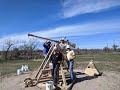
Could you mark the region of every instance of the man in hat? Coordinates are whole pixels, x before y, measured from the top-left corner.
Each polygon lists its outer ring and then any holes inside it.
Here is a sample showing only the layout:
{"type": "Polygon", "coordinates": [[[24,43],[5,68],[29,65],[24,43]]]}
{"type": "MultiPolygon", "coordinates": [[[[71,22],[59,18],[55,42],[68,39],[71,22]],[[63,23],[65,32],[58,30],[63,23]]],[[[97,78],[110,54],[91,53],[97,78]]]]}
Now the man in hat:
{"type": "Polygon", "coordinates": [[[65,42],[64,38],[63,38],[59,41],[61,41],[60,45],[59,43],[60,49],[65,50],[65,49],[67,45],[65,42]]]}
{"type": "Polygon", "coordinates": [[[43,48],[43,52],[44,58],[46,56],[51,46],[51,42],[49,40],[47,41],[43,44],[44,50],[43,48]]]}
{"type": "Polygon", "coordinates": [[[70,73],[70,76],[72,81],[75,80],[75,75],[73,70],[74,64],[75,52],[71,49],[70,45],[68,45],[66,46],[67,52],[67,62],[70,73]]]}
{"type": "Polygon", "coordinates": [[[59,79],[59,69],[61,61],[62,61],[62,57],[63,57],[59,50],[58,51],[57,47],[54,47],[54,51],[52,55],[51,56],[50,61],[51,61],[53,65],[53,69],[51,70],[53,82],[54,82],[54,86],[57,86],[59,79]]]}

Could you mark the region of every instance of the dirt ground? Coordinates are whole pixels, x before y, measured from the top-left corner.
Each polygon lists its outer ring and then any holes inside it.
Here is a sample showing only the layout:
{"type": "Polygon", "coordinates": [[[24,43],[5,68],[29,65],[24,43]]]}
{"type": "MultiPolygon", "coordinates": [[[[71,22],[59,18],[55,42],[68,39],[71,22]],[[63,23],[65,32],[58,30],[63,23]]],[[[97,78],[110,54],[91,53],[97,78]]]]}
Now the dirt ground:
{"type": "MultiPolygon", "coordinates": [[[[79,74],[77,75],[77,79],[75,83],[72,88],[72,90],[120,90],[120,72],[112,71],[103,71],[103,75],[98,77],[91,77],[81,73],[84,71],[77,69],[77,71],[79,74]]],[[[42,89],[36,86],[27,88],[24,88],[23,82],[26,77],[30,77],[33,73],[33,72],[31,73],[20,75],[19,76],[14,74],[15,75],[8,76],[10,77],[0,78],[0,90],[10,90],[8,89],[15,90],[42,90],[42,89]]]]}

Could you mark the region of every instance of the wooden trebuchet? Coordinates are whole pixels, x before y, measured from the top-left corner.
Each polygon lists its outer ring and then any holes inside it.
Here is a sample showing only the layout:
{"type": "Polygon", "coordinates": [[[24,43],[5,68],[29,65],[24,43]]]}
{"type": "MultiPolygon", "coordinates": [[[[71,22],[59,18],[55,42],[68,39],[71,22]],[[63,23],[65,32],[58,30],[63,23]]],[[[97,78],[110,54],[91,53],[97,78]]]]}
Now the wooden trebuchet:
{"type": "MultiPolygon", "coordinates": [[[[28,36],[30,36],[43,39],[43,40],[47,40],[58,43],[61,43],[61,41],[51,39],[42,37],[41,36],[37,36],[32,34],[28,34],[28,36]]],[[[76,46],[76,44],[72,43],[71,44],[68,40],[66,41],[65,42],[65,43],[73,47],[74,49],[76,46]]]]}
{"type": "MultiPolygon", "coordinates": [[[[50,58],[54,51],[54,47],[57,47],[55,46],[59,44],[54,44],[56,45],[52,45],[50,49],[49,50],[49,51],[44,59],[41,64],[39,68],[38,67],[38,71],[33,79],[29,78],[26,78],[24,81],[25,87],[28,87],[35,86],[40,83],[41,84],[43,82],[45,82],[49,80],[52,80],[52,77],[50,73],[48,72],[52,70],[47,66],[49,66],[50,58]],[[44,72],[47,72],[48,75],[44,74],[44,72]]],[[[73,84],[67,85],[67,79],[70,79],[70,73],[66,71],[68,71],[68,68],[64,67],[66,66],[62,64],[65,62],[63,60],[60,64],[60,70],[59,68],[60,72],[59,76],[60,80],[57,81],[59,81],[59,85],[58,86],[63,90],[68,90],[68,88],[73,84]]],[[[46,38],[45,38],[31,34],[28,34],[28,36],[31,36],[39,38],[46,40],[48,40],[58,43],[62,43],[59,41],[50,39],[46,38]]]]}

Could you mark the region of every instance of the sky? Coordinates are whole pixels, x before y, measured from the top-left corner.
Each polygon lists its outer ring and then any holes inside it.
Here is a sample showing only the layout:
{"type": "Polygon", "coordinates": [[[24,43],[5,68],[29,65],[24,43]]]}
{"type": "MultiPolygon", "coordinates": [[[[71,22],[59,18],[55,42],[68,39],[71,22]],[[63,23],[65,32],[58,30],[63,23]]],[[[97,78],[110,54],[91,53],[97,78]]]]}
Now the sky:
{"type": "MultiPolygon", "coordinates": [[[[5,41],[9,40],[18,41],[28,41],[34,37],[28,37],[27,34],[29,33],[48,38],[60,40],[61,38],[66,36],[69,41],[76,44],[76,48],[92,49],[92,48],[96,49],[97,48],[105,48],[103,47],[108,46],[110,47],[115,43],[120,46],[120,0],[0,0],[0,50],[4,45],[5,41]]],[[[40,43],[41,44],[45,41],[38,39],[37,39],[40,43]]]]}

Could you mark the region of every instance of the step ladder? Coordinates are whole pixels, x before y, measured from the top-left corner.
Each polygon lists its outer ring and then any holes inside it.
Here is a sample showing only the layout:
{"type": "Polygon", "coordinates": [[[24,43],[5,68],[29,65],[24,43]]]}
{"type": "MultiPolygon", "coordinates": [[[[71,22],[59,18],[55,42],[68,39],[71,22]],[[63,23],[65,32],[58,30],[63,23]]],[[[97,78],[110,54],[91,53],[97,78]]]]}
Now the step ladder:
{"type": "MultiPolygon", "coordinates": [[[[39,83],[45,82],[51,80],[52,80],[52,76],[49,75],[52,75],[48,72],[51,70],[47,67],[49,64],[51,55],[52,55],[54,51],[54,47],[57,45],[52,45],[49,51],[44,59],[41,64],[34,79],[28,78],[27,77],[24,81],[25,87],[30,87],[35,86],[39,83]],[[45,76],[45,71],[48,75],[45,76]]],[[[64,60],[62,60],[62,63],[61,61],[59,72],[60,72],[59,75],[59,79],[60,77],[59,81],[59,85],[58,86],[63,90],[67,90],[69,86],[67,85],[66,78],[70,79],[70,72],[69,74],[68,69],[65,64],[64,60]]]]}

